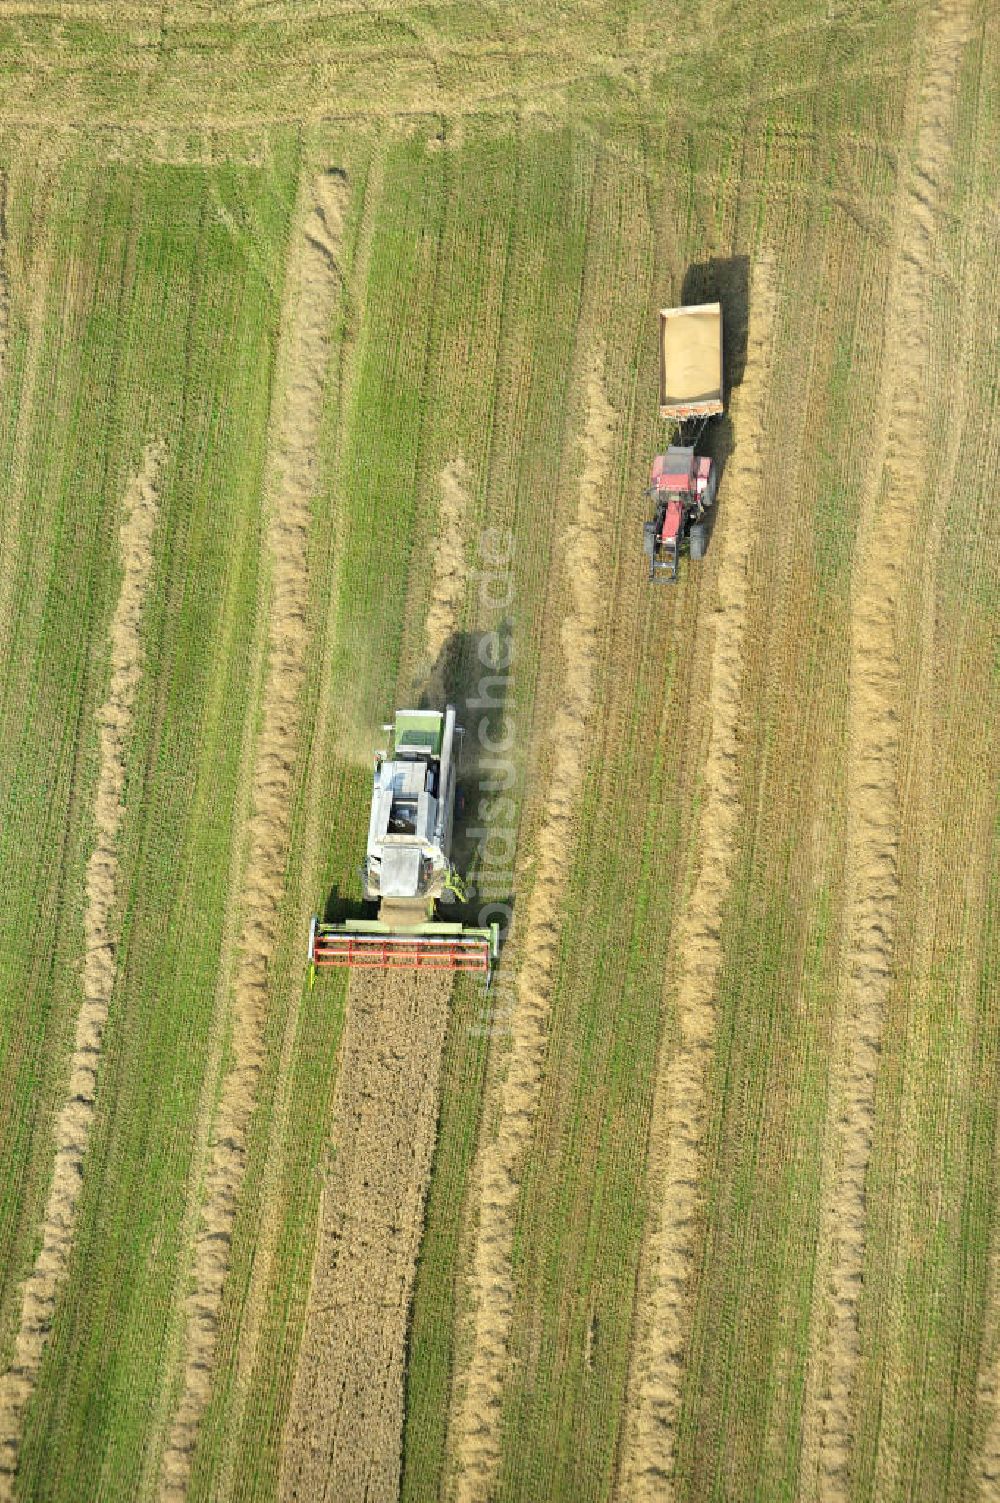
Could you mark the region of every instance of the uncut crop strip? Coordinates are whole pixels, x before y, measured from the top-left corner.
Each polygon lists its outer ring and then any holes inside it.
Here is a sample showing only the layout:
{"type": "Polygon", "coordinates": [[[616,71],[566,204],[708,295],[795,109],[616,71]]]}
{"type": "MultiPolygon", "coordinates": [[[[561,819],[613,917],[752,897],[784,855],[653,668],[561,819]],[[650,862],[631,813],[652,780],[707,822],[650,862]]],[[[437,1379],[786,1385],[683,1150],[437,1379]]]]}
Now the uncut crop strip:
{"type": "Polygon", "coordinates": [[[894,977],[894,930],[899,887],[898,856],[901,822],[899,782],[901,685],[897,618],[916,540],[914,536],[926,466],[929,416],[925,391],[930,350],[930,295],[936,250],[937,215],[951,160],[952,108],[969,21],[964,6],[951,0],[934,10],[916,105],[914,167],[900,181],[887,303],[881,396],[872,426],[874,451],[860,525],[852,606],[847,779],[847,913],[842,1007],[835,1026],[813,1314],[813,1332],[805,1402],[800,1488],[803,1498],[846,1499],[849,1494],[856,1379],[861,1352],[859,1306],[863,1285],[866,1232],[866,1181],[875,1124],[877,1072],[885,1015],[894,977]]]}
{"type": "Polygon", "coordinates": [[[554,752],[547,801],[537,845],[537,865],[511,1022],[511,1055],[500,1093],[500,1116],[496,1137],[483,1151],[479,1191],[479,1220],[471,1277],[474,1331],[472,1352],[452,1443],[457,1469],[457,1497],[464,1502],[486,1496],[499,1464],[501,1398],[513,1307],[512,1255],[516,1204],[540,1095],[548,1017],[561,932],[563,884],[575,837],[575,808],[586,768],[586,732],[593,707],[593,679],[605,606],[606,514],[604,491],[613,453],[614,415],[606,399],[601,372],[596,369],[589,379],[576,529],[565,550],[570,566],[570,608],[561,630],[563,690],[551,730],[554,752]]]}
{"type": "Polygon", "coordinates": [[[311,500],[315,488],[330,326],[340,279],[336,259],[340,232],[343,179],[328,173],[307,185],[290,254],[268,487],[270,506],[268,541],[272,567],[272,594],[261,728],[254,773],[248,861],[244,879],[245,915],[233,985],[232,1063],[221,1088],[205,1190],[205,1203],[194,1249],[193,1288],[186,1305],[186,1350],[182,1393],[161,1465],[161,1497],[185,1497],[201,1416],[207,1402],[236,1209],[245,1170],[248,1129],[263,1061],[263,1034],[268,994],[268,960],[276,942],[290,831],[290,803],[299,729],[299,696],[306,670],[307,639],[304,616],[311,500]]]}
{"type": "Polygon", "coordinates": [[[310,1503],[365,1497],[371,1503],[392,1503],[399,1491],[406,1335],[439,1107],[439,1077],[451,988],[451,977],[391,973],[352,976],[332,1132],[333,1163],[323,1195],[308,1311],[283,1451],[280,1497],[310,1503]]]}
{"type": "Polygon", "coordinates": [[[12,1366],[0,1381],[0,1499],[12,1498],[25,1415],[36,1383],[57,1300],[68,1273],[82,1185],[83,1168],[95,1111],[97,1080],[104,1031],[117,974],[115,922],[118,897],[118,834],[123,814],[127,753],[136,693],[142,671],[142,615],[153,561],[152,542],[158,514],[158,486],[166,455],[160,443],[148,445],[140,469],[126,492],[120,538],[124,574],[110,632],[110,680],[107,698],[97,713],[100,752],[95,804],[96,844],[87,864],[84,924],[83,1000],[77,1018],[66,1100],[55,1124],[53,1173],[41,1229],[41,1248],[22,1290],[20,1323],[12,1366]]]}
{"type": "Polygon", "coordinates": [[[710,682],[710,733],[697,844],[702,853],[698,876],[680,922],[676,945],[680,968],[677,996],[677,1040],[667,1039],[654,1093],[648,1169],[657,1206],[643,1258],[619,1496],[630,1501],[668,1497],[674,1465],[677,1423],[691,1310],[691,1281],[697,1200],[707,1114],[706,1077],[715,1034],[717,980],[722,957],[720,932],[736,847],[739,818],[737,725],[743,674],[743,641],[747,604],[747,561],[760,508],[764,403],[775,295],[768,263],[757,266],[751,291],[747,360],[743,381],[732,400],[736,447],[720,489],[720,559],[710,682]]]}

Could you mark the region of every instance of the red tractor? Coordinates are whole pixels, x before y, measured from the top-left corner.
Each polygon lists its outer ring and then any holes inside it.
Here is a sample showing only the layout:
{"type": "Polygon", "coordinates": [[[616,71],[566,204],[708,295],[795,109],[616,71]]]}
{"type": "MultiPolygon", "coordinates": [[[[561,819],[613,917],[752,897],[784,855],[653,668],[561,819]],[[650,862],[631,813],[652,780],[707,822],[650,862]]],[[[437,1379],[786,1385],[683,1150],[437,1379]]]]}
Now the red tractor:
{"type": "Polygon", "coordinates": [[[654,459],[649,493],[656,501],[655,517],[644,524],[644,548],[649,561],[650,581],[675,582],[678,577],[678,561],[681,548],[686,545],[691,559],[697,561],[704,557],[708,536],[707,514],[714,501],[717,477],[712,459],[706,455],[696,455],[693,446],[674,446],[654,459]]]}
{"type": "Polygon", "coordinates": [[[678,438],[689,437],[693,442],[673,444],[653,461],[649,494],[656,504],[653,518],[644,523],[644,550],[649,562],[649,581],[676,582],[680,552],[686,548],[692,561],[704,557],[708,540],[708,515],[716,497],[717,472],[711,456],[696,453],[694,446],[708,419],[723,412],[721,304],[714,303],[660,311],[660,414],[676,423],[678,438]]]}

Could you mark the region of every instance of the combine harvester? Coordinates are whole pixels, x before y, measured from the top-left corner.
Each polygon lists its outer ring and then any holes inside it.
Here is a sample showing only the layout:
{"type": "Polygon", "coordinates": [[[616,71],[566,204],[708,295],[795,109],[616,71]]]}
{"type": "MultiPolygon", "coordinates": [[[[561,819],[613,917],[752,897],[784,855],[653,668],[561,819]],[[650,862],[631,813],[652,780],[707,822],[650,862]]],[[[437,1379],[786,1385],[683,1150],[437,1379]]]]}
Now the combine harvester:
{"type": "Polygon", "coordinates": [[[365,899],[380,901],[378,917],[327,925],[314,916],[310,924],[308,956],[311,983],[317,968],[330,967],[425,970],[479,973],[488,987],[499,952],[499,923],[480,929],[436,918],[436,905],[465,900],[465,887],[450,860],[455,801],[459,729],[454,705],[443,711],[397,710],[394,724],[383,727],[392,737],[390,751],[375,754],[373,790],[366,859],[362,869],[365,899]]]}
{"type": "Polygon", "coordinates": [[[678,422],[677,442],[653,460],[649,494],[656,503],[654,518],[644,523],[644,551],[649,561],[649,582],[676,582],[681,549],[686,548],[692,561],[704,558],[708,539],[707,515],[716,498],[717,472],[711,456],[696,454],[695,447],[708,419],[723,412],[722,320],[719,302],[660,310],[660,415],[678,422]]]}

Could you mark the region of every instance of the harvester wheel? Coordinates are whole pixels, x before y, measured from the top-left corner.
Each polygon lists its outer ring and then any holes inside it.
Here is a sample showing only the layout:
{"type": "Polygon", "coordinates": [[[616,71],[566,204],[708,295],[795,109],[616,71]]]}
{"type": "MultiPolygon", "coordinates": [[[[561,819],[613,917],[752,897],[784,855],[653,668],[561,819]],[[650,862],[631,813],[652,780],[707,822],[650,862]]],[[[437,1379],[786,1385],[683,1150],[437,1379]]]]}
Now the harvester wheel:
{"type": "Polygon", "coordinates": [[[707,548],[707,525],[703,522],[691,525],[689,537],[689,554],[692,561],[699,561],[704,558],[707,548]]]}

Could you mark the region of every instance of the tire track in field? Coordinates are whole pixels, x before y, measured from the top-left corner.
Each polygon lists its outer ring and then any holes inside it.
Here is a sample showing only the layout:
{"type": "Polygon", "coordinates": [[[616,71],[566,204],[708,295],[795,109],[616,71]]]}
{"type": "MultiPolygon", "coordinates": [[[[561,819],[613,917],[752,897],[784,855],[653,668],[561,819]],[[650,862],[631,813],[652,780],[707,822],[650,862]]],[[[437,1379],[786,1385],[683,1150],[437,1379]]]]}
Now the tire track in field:
{"type": "Polygon", "coordinates": [[[606,398],[601,373],[595,370],[589,381],[576,528],[567,543],[570,607],[561,629],[563,690],[549,737],[554,747],[548,795],[536,849],[536,869],[511,1020],[511,1055],[501,1089],[498,1134],[483,1150],[479,1194],[479,1220],[471,1276],[473,1347],[450,1447],[456,1463],[457,1498],[463,1503],[487,1497],[499,1463],[501,1397],[513,1309],[512,1256],[515,1214],[525,1157],[530,1146],[541,1089],[549,1011],[561,933],[564,887],[572,857],[579,794],[586,768],[587,730],[593,707],[593,683],[606,607],[607,515],[604,492],[613,453],[615,415],[606,398]]]}
{"type": "Polygon", "coordinates": [[[185,1497],[200,1421],[209,1397],[234,1220],[245,1171],[248,1131],[264,1057],[264,1030],[269,992],[268,965],[277,941],[290,832],[292,786],[299,739],[300,691],[304,682],[308,641],[306,618],[308,543],[312,498],[315,489],[330,327],[341,280],[336,259],[340,241],[345,180],[339,172],[327,172],[310,183],[291,246],[268,479],[270,506],[268,533],[272,588],[261,724],[254,768],[247,866],[243,881],[244,918],[233,984],[231,1064],[221,1086],[205,1182],[203,1211],[194,1249],[191,1292],[186,1303],[186,1346],[182,1392],[161,1463],[160,1494],[165,1500],[185,1497]]]}
{"type": "Polygon", "coordinates": [[[95,1111],[97,1081],[104,1031],[116,978],[116,911],[118,900],[118,834],[124,810],[126,762],[136,692],[143,670],[142,617],[153,560],[152,541],[158,514],[158,485],[167,453],[156,441],[147,447],[139,470],[126,492],[119,536],[124,574],[110,630],[110,679],[107,697],[95,716],[99,731],[99,761],[94,814],[97,838],[85,874],[83,1000],[77,1018],[66,1101],[54,1124],[54,1168],[41,1229],[41,1247],[22,1289],[20,1322],[12,1365],[0,1380],[0,1499],[12,1498],[25,1414],[36,1384],[58,1297],[66,1278],[73,1246],[86,1155],[95,1111]]]}
{"type": "Polygon", "coordinates": [[[866,1180],[875,1125],[877,1074],[886,1009],[894,979],[894,947],[901,812],[899,781],[901,699],[899,613],[912,548],[927,541],[914,536],[926,474],[929,419],[927,389],[931,353],[930,298],[937,257],[937,221],[951,160],[951,118],[962,50],[970,28],[964,5],[951,0],[932,12],[913,128],[917,137],[912,169],[904,169],[897,200],[893,258],[887,296],[881,395],[872,426],[874,451],[858,534],[853,594],[848,719],[845,956],[841,1006],[834,1033],[810,1353],[804,1410],[800,1489],[803,1498],[848,1499],[856,1381],[861,1352],[859,1308],[863,1288],[866,1233],[866,1180]]]}
{"type": "Polygon", "coordinates": [[[738,790],[738,720],[743,672],[743,644],[747,607],[747,564],[761,503],[763,422],[775,299],[770,263],[760,263],[753,272],[746,366],[742,383],[731,398],[736,447],[721,484],[718,506],[720,558],[710,676],[710,733],[696,848],[702,852],[699,871],[678,926],[677,1037],[665,1037],[652,1108],[648,1174],[656,1204],[643,1254],[618,1497],[632,1503],[671,1497],[677,1422],[691,1313],[691,1279],[707,1110],[706,1075],[715,1039],[717,980],[722,957],[721,927],[742,810],[738,790]]]}
{"type": "Polygon", "coordinates": [[[283,1447],[280,1498],[305,1503],[395,1503],[400,1485],[406,1345],[410,1308],[438,1119],[440,1068],[452,986],[451,977],[390,973],[352,976],[341,1064],[335,1098],[330,1164],[322,1197],[308,1312],[283,1447]]]}

